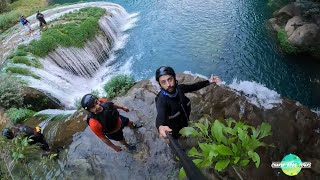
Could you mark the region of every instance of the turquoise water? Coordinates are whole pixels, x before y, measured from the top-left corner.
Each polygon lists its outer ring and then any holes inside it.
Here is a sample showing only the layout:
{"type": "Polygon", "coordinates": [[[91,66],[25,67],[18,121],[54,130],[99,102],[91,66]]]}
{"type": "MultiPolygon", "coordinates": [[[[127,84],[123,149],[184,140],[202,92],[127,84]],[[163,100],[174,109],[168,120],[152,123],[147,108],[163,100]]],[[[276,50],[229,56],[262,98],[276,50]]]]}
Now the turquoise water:
{"type": "MultiPolygon", "coordinates": [[[[289,97],[311,107],[320,107],[320,62],[316,63],[312,59],[304,57],[285,57],[278,49],[275,37],[269,30],[266,22],[273,12],[267,7],[267,1],[241,0],[216,0],[212,1],[200,0],[196,1],[186,0],[182,1],[156,0],[116,0],[110,1],[121,5],[130,13],[139,13],[137,26],[128,31],[130,37],[125,47],[116,53],[119,62],[125,62],[132,58],[132,72],[138,80],[152,77],[156,69],[162,65],[170,65],[179,72],[189,71],[207,76],[213,73],[218,75],[229,84],[235,79],[243,81],[254,81],[276,91],[283,96],[289,97]]],[[[51,4],[58,3],[75,2],[77,1],[55,0],[51,4]]]]}

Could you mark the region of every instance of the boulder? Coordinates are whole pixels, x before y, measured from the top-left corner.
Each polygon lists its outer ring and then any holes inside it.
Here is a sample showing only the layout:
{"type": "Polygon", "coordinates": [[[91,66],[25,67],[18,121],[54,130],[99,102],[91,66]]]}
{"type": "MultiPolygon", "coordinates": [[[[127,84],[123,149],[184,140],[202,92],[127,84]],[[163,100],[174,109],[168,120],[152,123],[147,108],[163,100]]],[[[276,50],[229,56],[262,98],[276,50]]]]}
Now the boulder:
{"type": "Polygon", "coordinates": [[[290,19],[295,16],[300,16],[301,13],[299,8],[293,3],[292,3],[290,4],[289,4],[282,8],[276,13],[275,12],[275,16],[278,20],[280,24],[278,25],[285,25],[289,19],[290,19]]]}
{"type": "Polygon", "coordinates": [[[287,32],[288,37],[289,37],[293,34],[294,30],[295,30],[299,27],[303,25],[303,21],[301,17],[302,16],[294,16],[294,17],[290,19],[287,23],[285,27],[285,31],[287,32]]]}
{"type": "Polygon", "coordinates": [[[291,44],[295,46],[301,47],[302,46],[310,46],[315,45],[317,41],[320,41],[317,38],[319,35],[320,28],[315,24],[311,23],[307,23],[297,28],[288,39],[291,44]]]}
{"type": "Polygon", "coordinates": [[[278,24],[279,24],[278,20],[276,18],[273,18],[269,19],[269,22],[271,26],[273,29],[274,30],[277,32],[278,32],[282,29],[281,28],[278,24]]]}
{"type": "Polygon", "coordinates": [[[24,100],[24,104],[28,106],[29,104],[30,106],[29,110],[30,109],[35,110],[33,111],[38,111],[46,109],[61,109],[62,107],[62,106],[58,100],[54,98],[47,94],[45,94],[38,90],[30,87],[23,87],[24,100]]]}

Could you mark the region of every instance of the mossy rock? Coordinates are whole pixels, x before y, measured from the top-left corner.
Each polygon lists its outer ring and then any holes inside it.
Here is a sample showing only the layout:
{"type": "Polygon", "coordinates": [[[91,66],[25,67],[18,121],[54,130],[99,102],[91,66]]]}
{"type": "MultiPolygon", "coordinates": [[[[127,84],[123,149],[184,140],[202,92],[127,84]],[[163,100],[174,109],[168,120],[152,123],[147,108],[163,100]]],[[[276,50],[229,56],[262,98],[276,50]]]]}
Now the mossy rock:
{"type": "Polygon", "coordinates": [[[24,105],[25,105],[30,109],[36,111],[40,111],[46,109],[60,109],[63,107],[59,101],[59,100],[49,96],[38,90],[30,87],[23,87],[24,101],[24,105]]]}

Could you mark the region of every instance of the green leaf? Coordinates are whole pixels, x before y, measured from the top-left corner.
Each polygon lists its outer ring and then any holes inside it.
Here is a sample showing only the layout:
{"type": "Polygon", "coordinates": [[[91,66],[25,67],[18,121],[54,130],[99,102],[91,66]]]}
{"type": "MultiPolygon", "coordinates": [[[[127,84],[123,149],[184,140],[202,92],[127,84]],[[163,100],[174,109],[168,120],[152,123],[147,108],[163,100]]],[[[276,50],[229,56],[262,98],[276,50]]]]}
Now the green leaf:
{"type": "Polygon", "coordinates": [[[199,143],[199,146],[202,151],[202,155],[205,157],[206,156],[208,156],[211,151],[211,146],[205,143],[199,143]]]}
{"type": "Polygon", "coordinates": [[[212,162],[207,158],[205,159],[197,165],[199,168],[203,169],[211,166],[212,164],[212,162]]]}
{"type": "Polygon", "coordinates": [[[250,156],[251,158],[255,163],[256,167],[258,168],[260,164],[260,157],[257,153],[252,151],[248,151],[249,158],[250,156]]]}
{"type": "Polygon", "coordinates": [[[271,125],[267,123],[262,123],[259,129],[260,129],[261,132],[259,138],[257,139],[260,139],[264,137],[268,136],[272,134],[271,131],[271,125]]]}
{"type": "Polygon", "coordinates": [[[230,144],[232,145],[232,150],[234,154],[238,153],[238,149],[236,145],[234,143],[230,144]]]}
{"type": "Polygon", "coordinates": [[[185,127],[183,128],[179,131],[180,133],[181,134],[188,137],[189,136],[199,137],[199,133],[192,127],[185,127]]]}
{"type": "Polygon", "coordinates": [[[241,166],[246,166],[249,162],[249,160],[247,159],[243,160],[241,160],[239,164],[241,166]]]}
{"type": "Polygon", "coordinates": [[[228,133],[232,135],[236,135],[236,131],[233,129],[229,127],[225,127],[227,128],[224,128],[224,132],[228,133]]]}
{"type": "Polygon", "coordinates": [[[223,133],[223,128],[224,130],[225,126],[217,120],[216,119],[211,129],[212,136],[216,139],[218,143],[224,142],[222,143],[226,144],[227,142],[227,140],[223,133]]]}
{"type": "Polygon", "coordinates": [[[232,144],[237,138],[238,137],[232,137],[234,138],[229,138],[228,140],[228,144],[232,144]]]}
{"type": "Polygon", "coordinates": [[[227,124],[227,128],[228,126],[230,128],[233,122],[235,125],[236,123],[237,122],[233,119],[229,118],[225,120],[227,124]]]}
{"type": "Polygon", "coordinates": [[[218,153],[222,155],[233,155],[233,154],[232,150],[228,147],[224,145],[218,145],[217,148],[218,153]]]}
{"type": "Polygon", "coordinates": [[[19,154],[18,158],[21,159],[23,159],[25,156],[23,154],[19,154]]]}
{"type": "Polygon", "coordinates": [[[237,164],[240,159],[240,157],[236,156],[238,157],[234,157],[234,164],[237,164]]]}
{"type": "Polygon", "coordinates": [[[183,167],[179,170],[179,178],[180,180],[184,178],[186,175],[186,174],[183,167]]]}
{"type": "Polygon", "coordinates": [[[229,165],[230,161],[229,159],[225,160],[221,160],[216,163],[215,168],[216,170],[220,171],[224,169],[229,165]]]}
{"type": "Polygon", "coordinates": [[[260,133],[260,129],[258,128],[259,129],[255,129],[254,127],[250,129],[252,129],[252,136],[250,137],[255,138],[257,138],[258,137],[260,133]]]}
{"type": "Polygon", "coordinates": [[[198,129],[199,127],[199,129],[202,133],[203,135],[208,136],[208,127],[205,126],[207,125],[200,123],[196,123],[194,124],[198,129]]]}
{"type": "Polygon", "coordinates": [[[197,149],[195,147],[193,147],[188,151],[188,155],[192,157],[197,157],[202,155],[197,151],[197,149]]]}

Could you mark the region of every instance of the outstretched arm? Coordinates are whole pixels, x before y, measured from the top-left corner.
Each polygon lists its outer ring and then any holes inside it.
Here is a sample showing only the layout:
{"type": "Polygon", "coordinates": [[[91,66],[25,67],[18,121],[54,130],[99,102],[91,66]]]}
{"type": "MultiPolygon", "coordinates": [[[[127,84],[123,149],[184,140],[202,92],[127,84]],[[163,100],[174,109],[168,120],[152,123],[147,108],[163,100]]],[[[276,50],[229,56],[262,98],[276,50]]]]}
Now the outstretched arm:
{"type": "Polygon", "coordinates": [[[115,151],[120,152],[122,150],[120,146],[117,146],[112,143],[109,139],[104,136],[99,138],[107,145],[115,150],[115,151]]]}
{"type": "Polygon", "coordinates": [[[208,80],[197,82],[193,84],[181,84],[180,87],[185,93],[192,92],[192,91],[196,91],[209,85],[212,83],[219,83],[221,81],[219,77],[217,76],[213,76],[212,74],[209,80],[208,80]]]}

